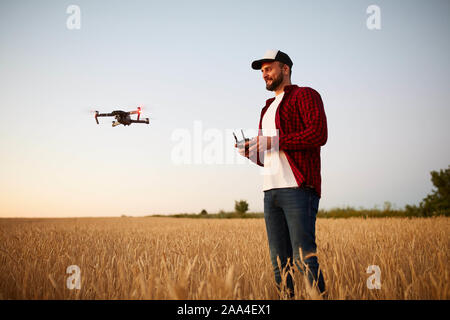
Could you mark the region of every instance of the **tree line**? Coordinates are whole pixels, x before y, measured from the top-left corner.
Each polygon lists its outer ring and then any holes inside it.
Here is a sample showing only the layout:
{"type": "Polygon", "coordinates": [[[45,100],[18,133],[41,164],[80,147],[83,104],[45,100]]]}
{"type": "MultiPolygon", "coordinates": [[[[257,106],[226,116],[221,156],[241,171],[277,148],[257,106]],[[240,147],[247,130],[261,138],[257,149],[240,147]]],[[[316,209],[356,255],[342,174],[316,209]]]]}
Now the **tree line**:
{"type": "MultiPolygon", "coordinates": [[[[367,209],[363,208],[356,209],[352,207],[338,208],[329,209],[329,210],[320,209],[317,215],[320,218],[338,218],[361,217],[365,218],[382,217],[422,217],[445,216],[450,216],[450,164],[447,169],[442,169],[438,171],[431,171],[431,181],[433,185],[432,191],[417,205],[406,205],[404,209],[397,209],[389,202],[385,202],[382,208],[367,209]]],[[[235,201],[234,211],[230,212],[226,212],[222,210],[217,213],[210,214],[203,208],[199,214],[190,214],[186,213],[182,214],[171,215],[171,217],[211,218],[261,218],[265,215],[262,213],[247,213],[249,209],[249,205],[247,201],[242,199],[235,201]]]]}

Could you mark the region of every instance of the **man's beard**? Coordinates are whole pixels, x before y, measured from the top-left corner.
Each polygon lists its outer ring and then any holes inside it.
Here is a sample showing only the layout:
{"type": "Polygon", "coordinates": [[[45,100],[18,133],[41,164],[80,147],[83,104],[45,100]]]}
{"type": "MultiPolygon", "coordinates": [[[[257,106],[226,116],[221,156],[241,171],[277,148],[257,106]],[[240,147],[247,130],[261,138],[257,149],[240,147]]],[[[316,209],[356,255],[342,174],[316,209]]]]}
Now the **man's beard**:
{"type": "Polygon", "coordinates": [[[283,73],[280,72],[280,73],[277,77],[273,78],[272,82],[270,85],[267,81],[266,84],[266,89],[270,91],[275,91],[280,85],[283,81],[284,80],[284,76],[283,73]]]}

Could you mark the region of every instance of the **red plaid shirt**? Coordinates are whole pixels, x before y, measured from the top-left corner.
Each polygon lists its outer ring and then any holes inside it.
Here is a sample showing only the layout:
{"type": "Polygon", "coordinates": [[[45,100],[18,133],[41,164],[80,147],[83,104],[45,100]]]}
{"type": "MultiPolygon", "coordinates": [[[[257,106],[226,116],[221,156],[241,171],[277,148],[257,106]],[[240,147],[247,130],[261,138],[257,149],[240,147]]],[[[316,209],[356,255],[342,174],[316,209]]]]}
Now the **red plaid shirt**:
{"type": "MultiPolygon", "coordinates": [[[[279,131],[279,149],[284,151],[298,185],[312,186],[321,198],[321,176],[320,171],[321,167],[320,152],[320,147],[326,143],[327,139],[327,122],[322,100],[320,94],[312,88],[306,87],[299,87],[296,85],[289,85],[284,88],[284,96],[278,107],[275,118],[275,123],[276,127],[279,131]]],[[[259,126],[259,135],[262,135],[262,120],[266,111],[275,98],[271,98],[266,101],[266,106],[262,109],[259,126]]],[[[263,166],[258,154],[257,161],[258,165],[263,166]]]]}

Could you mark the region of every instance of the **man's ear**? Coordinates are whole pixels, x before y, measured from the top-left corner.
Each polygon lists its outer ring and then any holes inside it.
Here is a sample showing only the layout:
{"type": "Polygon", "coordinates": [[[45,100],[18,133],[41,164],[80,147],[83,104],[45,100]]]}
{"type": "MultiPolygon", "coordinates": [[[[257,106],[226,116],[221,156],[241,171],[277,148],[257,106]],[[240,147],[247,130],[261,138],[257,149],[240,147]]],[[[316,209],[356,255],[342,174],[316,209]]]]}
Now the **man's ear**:
{"type": "Polygon", "coordinates": [[[283,71],[285,75],[289,76],[290,71],[289,70],[289,66],[287,64],[283,64],[282,69],[283,67],[283,71]]]}

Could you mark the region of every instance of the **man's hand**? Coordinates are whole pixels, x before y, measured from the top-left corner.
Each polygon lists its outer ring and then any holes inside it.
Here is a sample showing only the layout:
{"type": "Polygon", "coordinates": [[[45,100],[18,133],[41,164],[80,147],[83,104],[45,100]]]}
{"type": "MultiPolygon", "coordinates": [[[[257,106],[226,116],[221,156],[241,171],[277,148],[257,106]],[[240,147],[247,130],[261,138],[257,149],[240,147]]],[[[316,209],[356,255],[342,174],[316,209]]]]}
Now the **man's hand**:
{"type": "Polygon", "coordinates": [[[241,155],[252,159],[256,159],[256,154],[259,152],[263,153],[265,151],[275,148],[278,144],[278,137],[262,136],[257,136],[248,141],[244,144],[237,146],[235,143],[235,147],[238,147],[238,151],[241,155]],[[245,149],[247,149],[249,153],[245,154],[245,149]]]}
{"type": "Polygon", "coordinates": [[[253,153],[260,152],[264,152],[264,151],[272,149],[273,145],[272,140],[274,140],[273,137],[267,136],[258,136],[248,141],[250,142],[249,147],[249,151],[250,153],[255,152],[253,153]]]}

